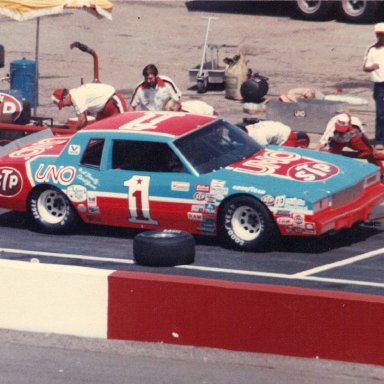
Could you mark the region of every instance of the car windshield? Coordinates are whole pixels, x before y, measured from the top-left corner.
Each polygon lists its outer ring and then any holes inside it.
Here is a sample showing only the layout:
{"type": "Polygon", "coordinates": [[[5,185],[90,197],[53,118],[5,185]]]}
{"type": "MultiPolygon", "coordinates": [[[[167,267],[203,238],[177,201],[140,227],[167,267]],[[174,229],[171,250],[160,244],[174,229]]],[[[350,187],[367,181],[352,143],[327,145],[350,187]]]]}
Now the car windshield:
{"type": "Polygon", "coordinates": [[[174,144],[182,153],[199,174],[208,173],[227,166],[250,156],[262,149],[249,135],[236,126],[222,120],[218,120],[206,126],[176,140],[174,144]]]}

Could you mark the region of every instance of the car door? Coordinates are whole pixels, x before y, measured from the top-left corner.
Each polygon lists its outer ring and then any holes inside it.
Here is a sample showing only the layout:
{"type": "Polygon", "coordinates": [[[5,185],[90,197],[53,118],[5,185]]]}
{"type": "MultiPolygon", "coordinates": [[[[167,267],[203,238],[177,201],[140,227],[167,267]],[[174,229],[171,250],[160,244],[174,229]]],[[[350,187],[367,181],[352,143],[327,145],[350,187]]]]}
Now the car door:
{"type": "MultiPolygon", "coordinates": [[[[197,177],[187,171],[180,160],[167,143],[119,139],[115,139],[110,143],[110,160],[103,172],[101,189],[104,193],[98,193],[96,205],[104,224],[133,227],[148,228],[176,228],[192,231],[196,223],[188,221],[188,214],[193,203],[193,186],[197,177]]],[[[89,199],[88,204],[93,202],[89,199]]]]}

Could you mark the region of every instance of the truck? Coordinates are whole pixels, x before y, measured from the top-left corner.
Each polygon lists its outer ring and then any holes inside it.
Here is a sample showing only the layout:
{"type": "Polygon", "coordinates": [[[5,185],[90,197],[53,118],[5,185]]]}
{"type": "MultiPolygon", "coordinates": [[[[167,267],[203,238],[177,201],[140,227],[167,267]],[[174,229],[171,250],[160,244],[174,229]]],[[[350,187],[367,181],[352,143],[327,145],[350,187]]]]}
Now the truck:
{"type": "Polygon", "coordinates": [[[317,1],[313,0],[298,0],[292,2],[295,12],[303,19],[313,21],[319,21],[334,18],[354,23],[368,23],[376,21],[380,15],[380,11],[383,5],[383,1],[359,0],[342,0],[338,1],[322,0],[317,1]]]}
{"type": "Polygon", "coordinates": [[[201,7],[207,10],[220,9],[224,6],[227,9],[237,12],[248,12],[264,10],[270,15],[277,11],[281,13],[281,9],[289,10],[289,14],[297,18],[310,21],[321,21],[335,19],[351,23],[371,23],[383,18],[383,11],[384,0],[377,1],[371,0],[307,0],[285,1],[266,0],[262,1],[240,0],[226,0],[222,1],[212,0],[191,0],[186,2],[188,9],[191,10],[201,7]]]}

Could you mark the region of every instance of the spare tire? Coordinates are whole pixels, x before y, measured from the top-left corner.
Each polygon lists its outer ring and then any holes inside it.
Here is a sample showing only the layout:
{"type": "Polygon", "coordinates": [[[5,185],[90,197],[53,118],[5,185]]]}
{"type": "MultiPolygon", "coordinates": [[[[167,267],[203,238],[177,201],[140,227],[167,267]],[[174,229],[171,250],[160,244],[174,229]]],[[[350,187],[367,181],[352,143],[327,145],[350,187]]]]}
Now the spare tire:
{"type": "Polygon", "coordinates": [[[145,266],[166,267],[193,263],[195,254],[195,241],[193,236],[186,232],[178,230],[164,230],[162,231],[145,231],[135,236],[133,244],[133,249],[134,259],[137,264],[145,266]]]}

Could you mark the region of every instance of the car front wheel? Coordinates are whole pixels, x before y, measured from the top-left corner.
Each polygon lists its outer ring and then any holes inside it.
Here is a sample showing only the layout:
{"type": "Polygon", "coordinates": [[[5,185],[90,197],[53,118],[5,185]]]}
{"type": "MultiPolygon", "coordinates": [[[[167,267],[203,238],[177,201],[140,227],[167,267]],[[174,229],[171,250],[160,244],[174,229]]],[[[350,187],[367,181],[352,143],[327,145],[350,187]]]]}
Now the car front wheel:
{"type": "Polygon", "coordinates": [[[53,187],[48,187],[43,189],[41,188],[33,190],[30,195],[28,201],[28,211],[33,223],[42,231],[49,233],[62,233],[67,232],[77,224],[79,219],[76,212],[65,194],[59,190],[53,187]]]}
{"type": "Polygon", "coordinates": [[[255,250],[266,245],[273,234],[277,234],[276,227],[270,213],[266,207],[259,201],[249,196],[237,196],[227,201],[223,206],[220,211],[218,222],[218,233],[220,241],[229,247],[241,250],[255,250]]]}

